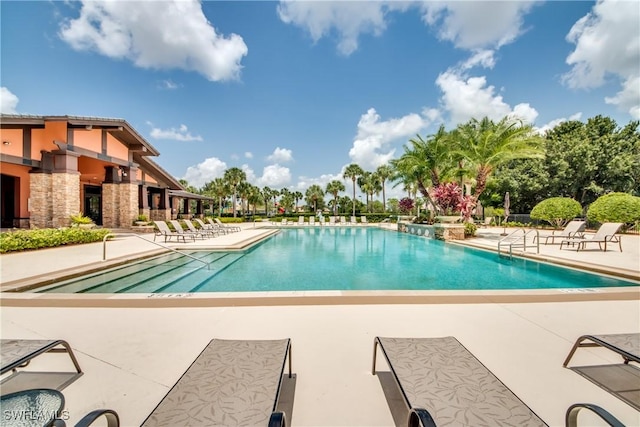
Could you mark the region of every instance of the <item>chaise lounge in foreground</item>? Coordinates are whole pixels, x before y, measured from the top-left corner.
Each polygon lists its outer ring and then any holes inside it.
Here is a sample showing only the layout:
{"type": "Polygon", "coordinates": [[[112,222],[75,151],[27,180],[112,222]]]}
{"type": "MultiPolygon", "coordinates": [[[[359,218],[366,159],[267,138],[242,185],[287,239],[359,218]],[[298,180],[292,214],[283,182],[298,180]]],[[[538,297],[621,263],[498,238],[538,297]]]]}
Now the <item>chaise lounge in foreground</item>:
{"type": "Polygon", "coordinates": [[[640,411],[640,366],[640,333],[625,333],[621,334],[591,335],[579,336],[564,362],[562,366],[567,368],[576,351],[580,348],[593,348],[600,347],[614,352],[622,358],[622,363],[606,364],[568,367],[572,370],[640,411]]]}
{"type": "Polygon", "coordinates": [[[374,342],[373,375],[376,371],[376,357],[378,345],[385,357],[397,384],[414,421],[420,420],[424,426],[449,426],[512,425],[547,426],[542,420],[477,359],[455,337],[429,338],[393,338],[375,337],[374,342]]]}
{"type": "Polygon", "coordinates": [[[288,358],[289,379],[291,376],[291,344],[289,339],[273,340],[231,340],[213,339],[205,348],[143,423],[142,426],[259,426],[280,427],[286,425],[284,412],[276,412],[286,363],[288,358]]]}

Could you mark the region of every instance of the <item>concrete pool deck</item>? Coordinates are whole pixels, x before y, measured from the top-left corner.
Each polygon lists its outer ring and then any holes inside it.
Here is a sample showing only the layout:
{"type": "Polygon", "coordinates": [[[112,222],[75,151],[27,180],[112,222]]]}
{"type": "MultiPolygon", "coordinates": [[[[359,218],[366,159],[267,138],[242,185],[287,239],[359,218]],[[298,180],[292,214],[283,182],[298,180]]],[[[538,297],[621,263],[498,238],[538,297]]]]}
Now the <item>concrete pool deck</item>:
{"type": "MultiPolygon", "coordinates": [[[[544,298],[512,292],[500,299],[469,300],[463,293],[433,303],[417,301],[411,296],[378,295],[374,303],[365,298],[344,303],[329,303],[318,299],[316,303],[280,304],[279,299],[262,305],[260,295],[244,306],[231,298],[228,304],[213,306],[206,300],[192,306],[185,297],[159,298],[144,308],[127,306],[124,300],[108,307],[67,301],[35,303],[28,294],[2,293],[1,338],[65,339],[71,344],[85,374],[64,390],[71,426],[84,413],[103,406],[118,411],[123,426],[139,426],[211,338],[246,339],[292,338],[294,371],[297,375],[292,414],[287,414],[292,426],[390,426],[395,424],[388,403],[391,392],[382,377],[370,375],[374,336],[425,337],[454,336],[552,427],[563,425],[565,408],[575,402],[590,402],[606,408],[628,426],[640,425],[640,412],[561,365],[576,338],[581,335],[640,332],[640,287],[630,287],[623,291],[555,293],[544,298]]],[[[102,264],[102,243],[0,256],[2,286],[76,270],[89,265],[102,264]]],[[[624,235],[622,254],[615,249],[604,252],[562,250],[555,247],[541,247],[541,255],[629,273],[640,272],[640,235],[624,235]]],[[[107,259],[132,258],[138,254],[156,250],[153,245],[133,237],[123,237],[107,244],[107,259]]],[[[188,246],[216,244],[232,246],[258,238],[267,230],[243,223],[244,231],[188,246]]],[[[610,351],[584,348],[575,354],[575,364],[618,363],[618,358],[610,351]]],[[[39,371],[73,368],[65,355],[46,355],[36,358],[27,369],[39,371]]],[[[489,248],[503,229],[482,229],[472,244],[489,248]]],[[[582,425],[602,425],[585,415],[582,425]]],[[[378,361],[378,369],[387,370],[383,361],[378,361]]]]}

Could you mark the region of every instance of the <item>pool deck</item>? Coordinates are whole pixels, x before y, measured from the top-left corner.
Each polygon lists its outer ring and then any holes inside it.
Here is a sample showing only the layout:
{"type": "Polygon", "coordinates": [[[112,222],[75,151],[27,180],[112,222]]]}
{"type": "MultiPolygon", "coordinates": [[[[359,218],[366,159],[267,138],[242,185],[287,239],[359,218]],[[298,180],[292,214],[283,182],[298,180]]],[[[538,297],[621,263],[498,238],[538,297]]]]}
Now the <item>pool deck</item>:
{"type": "MultiPolygon", "coordinates": [[[[104,406],[118,411],[123,426],[139,426],[211,338],[260,339],[291,337],[293,349],[293,367],[296,374],[293,414],[287,414],[292,426],[392,426],[399,412],[393,389],[383,377],[370,375],[374,336],[423,337],[454,336],[552,427],[563,425],[565,409],[575,402],[590,402],[606,408],[628,426],[640,426],[640,412],[561,365],[579,335],[640,332],[640,286],[631,288],[493,292],[345,293],[289,293],[197,297],[181,294],[158,297],[104,296],[88,297],[2,293],[1,301],[1,338],[66,339],[72,346],[85,374],[64,390],[71,425],[87,412],[104,406]]],[[[107,261],[103,261],[102,243],[0,255],[2,290],[114,263],[159,251],[153,244],[128,235],[107,243],[107,261]]],[[[531,252],[527,256],[628,277],[640,276],[640,235],[624,235],[622,254],[614,247],[605,252],[560,250],[558,245],[541,245],[539,255],[531,252]]],[[[196,247],[237,248],[258,240],[273,230],[244,223],[242,232],[186,244],[169,244],[173,247],[196,247]]],[[[581,349],[574,358],[575,364],[600,364],[620,362],[612,352],[598,349],[581,349]]],[[[27,369],[41,371],[73,368],[65,355],[46,355],[36,358],[27,369]]],[[[496,248],[502,228],[482,228],[478,237],[463,243],[491,250],[496,248]]],[[[583,425],[601,425],[587,416],[581,417],[583,425]]],[[[379,359],[378,368],[386,371],[385,363],[379,359]]],[[[281,403],[291,404],[288,394],[281,403]]]]}

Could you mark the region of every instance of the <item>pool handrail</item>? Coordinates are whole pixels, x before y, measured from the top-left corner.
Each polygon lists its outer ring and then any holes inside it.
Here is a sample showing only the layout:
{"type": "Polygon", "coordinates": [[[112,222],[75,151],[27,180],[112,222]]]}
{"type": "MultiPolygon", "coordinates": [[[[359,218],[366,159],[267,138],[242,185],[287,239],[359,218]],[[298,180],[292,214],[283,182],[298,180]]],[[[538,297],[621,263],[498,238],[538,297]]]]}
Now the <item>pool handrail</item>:
{"type": "Polygon", "coordinates": [[[503,243],[507,244],[509,247],[509,255],[510,259],[513,258],[512,250],[514,246],[517,247],[522,247],[525,252],[527,249],[527,236],[532,233],[535,233],[534,239],[534,243],[536,247],[536,253],[540,253],[539,232],[537,229],[532,229],[527,231],[523,228],[518,228],[506,236],[499,240],[498,245],[498,255],[501,256],[501,247],[503,243]],[[522,236],[518,236],[516,235],[522,231],[522,236]]]}
{"type": "Polygon", "coordinates": [[[168,250],[179,254],[185,256],[194,260],[202,263],[206,265],[208,270],[210,269],[210,262],[205,261],[201,259],[186,253],[177,250],[161,243],[149,240],[135,233],[109,233],[103,237],[103,256],[102,261],[106,261],[106,242],[109,237],[124,236],[124,235],[133,236],[141,239],[145,241],[156,245],[168,250]]]}

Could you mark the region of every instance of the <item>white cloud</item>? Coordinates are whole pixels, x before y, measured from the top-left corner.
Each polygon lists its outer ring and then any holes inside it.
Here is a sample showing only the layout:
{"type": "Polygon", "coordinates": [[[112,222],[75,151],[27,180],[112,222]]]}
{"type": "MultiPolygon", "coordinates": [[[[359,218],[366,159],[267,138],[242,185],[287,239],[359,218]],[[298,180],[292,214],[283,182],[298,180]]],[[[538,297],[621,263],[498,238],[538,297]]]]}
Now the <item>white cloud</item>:
{"type": "Polygon", "coordinates": [[[538,115],[537,111],[528,104],[518,104],[513,109],[504,101],[502,96],[496,94],[494,86],[487,86],[486,77],[468,77],[451,69],[439,75],[436,81],[443,93],[441,100],[444,109],[449,113],[452,124],[456,125],[466,122],[472,118],[488,117],[494,120],[499,120],[508,115],[516,115],[529,123],[533,123],[538,115]]]}
{"type": "Polygon", "coordinates": [[[257,186],[261,188],[265,186],[276,189],[287,187],[291,182],[291,173],[289,168],[276,164],[265,166],[262,175],[262,176],[257,179],[257,186]]]}
{"type": "Polygon", "coordinates": [[[19,98],[14,94],[6,87],[0,87],[0,112],[7,114],[16,114],[16,108],[19,101],[19,98]]]}
{"type": "Polygon", "coordinates": [[[281,20],[288,24],[292,24],[307,30],[315,43],[323,37],[337,33],[338,39],[338,51],[342,54],[348,56],[358,49],[358,39],[361,34],[367,34],[380,35],[386,28],[385,16],[389,11],[407,8],[409,4],[404,2],[379,2],[351,1],[347,2],[327,1],[312,2],[304,1],[288,1],[281,1],[278,7],[278,13],[281,20]]]}
{"type": "Polygon", "coordinates": [[[284,163],[288,162],[293,161],[292,150],[277,147],[272,154],[267,157],[268,161],[276,163],[284,163]]]}
{"type": "Polygon", "coordinates": [[[565,60],[573,68],[563,76],[563,80],[570,88],[593,88],[603,85],[608,77],[620,80],[622,88],[614,97],[605,97],[605,102],[616,105],[636,119],[640,118],[640,66],[640,27],[638,23],[638,15],[639,5],[637,1],[600,0],[593,8],[591,12],[576,22],[567,35],[567,40],[576,45],[575,49],[565,60]]]}
{"type": "Polygon", "coordinates": [[[238,79],[241,68],[240,62],[249,50],[240,35],[232,34],[227,37],[217,33],[202,11],[201,3],[196,0],[139,1],[133,2],[98,0],[83,0],[79,18],[67,19],[61,26],[59,34],[62,40],[70,44],[73,49],[81,51],[94,51],[113,59],[128,59],[140,68],[165,69],[179,69],[198,72],[211,81],[238,79]]]}
{"type": "Polygon", "coordinates": [[[383,164],[388,163],[394,156],[395,150],[387,148],[389,142],[402,138],[406,138],[414,135],[427,126],[428,122],[427,118],[414,113],[398,118],[381,121],[381,117],[377,114],[376,109],[372,108],[362,115],[358,123],[358,131],[349,154],[352,161],[358,164],[366,170],[372,170],[383,164]]]}
{"type": "Polygon", "coordinates": [[[191,135],[186,125],[182,124],[178,129],[174,128],[167,129],[153,128],[150,133],[151,137],[155,139],[165,139],[181,141],[202,141],[203,139],[200,135],[195,136],[191,135]]]}
{"type": "Polygon", "coordinates": [[[196,165],[188,167],[186,172],[184,178],[191,185],[197,188],[199,188],[216,178],[223,177],[224,173],[227,168],[227,164],[216,157],[212,157],[204,160],[203,162],[196,165]]]}
{"type": "Polygon", "coordinates": [[[244,157],[248,159],[252,159],[253,157],[253,153],[251,152],[245,152],[244,155],[244,157]]]}
{"type": "Polygon", "coordinates": [[[177,89],[181,86],[169,79],[167,80],[163,80],[159,82],[158,86],[160,89],[169,90],[175,90],[177,89]]]}
{"type": "MultiPolygon", "coordinates": [[[[324,174],[319,177],[315,177],[299,176],[298,181],[294,189],[303,193],[312,185],[318,185],[324,190],[329,182],[334,180],[343,181],[343,177],[342,172],[339,174],[324,174]]],[[[342,170],[344,170],[345,165],[342,170]]]]}
{"type": "Polygon", "coordinates": [[[572,115],[568,118],[560,118],[552,120],[546,124],[536,129],[537,132],[541,134],[545,134],[546,132],[567,121],[581,120],[582,113],[579,112],[572,115]]]}
{"type": "Polygon", "coordinates": [[[492,2],[482,1],[422,1],[421,6],[424,13],[423,20],[429,25],[437,29],[439,39],[450,41],[458,48],[469,50],[475,50],[489,48],[498,48],[514,41],[523,31],[523,16],[529,12],[536,1],[521,1],[496,1],[492,2]]]}

